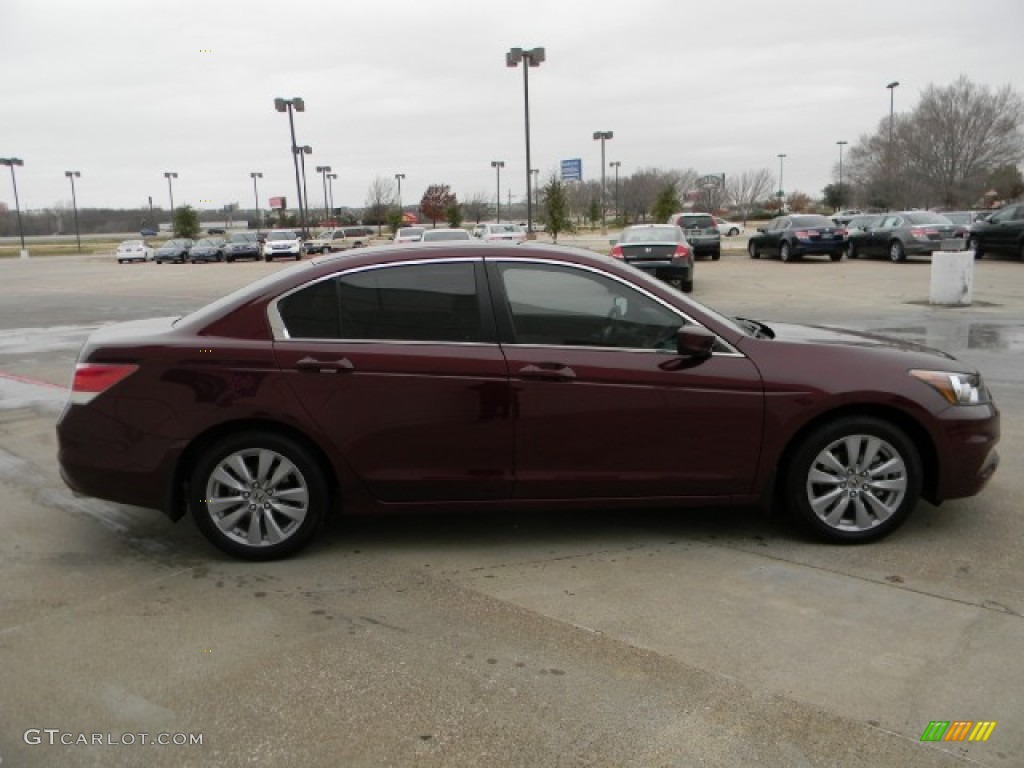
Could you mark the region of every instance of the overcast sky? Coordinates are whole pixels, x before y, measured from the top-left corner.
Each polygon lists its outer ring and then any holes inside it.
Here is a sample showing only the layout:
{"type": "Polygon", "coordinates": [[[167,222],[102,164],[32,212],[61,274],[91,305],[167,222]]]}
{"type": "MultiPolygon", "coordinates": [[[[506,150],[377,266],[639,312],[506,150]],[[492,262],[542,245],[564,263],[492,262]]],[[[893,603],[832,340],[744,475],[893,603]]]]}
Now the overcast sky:
{"type": "MultiPolygon", "coordinates": [[[[22,157],[17,179],[22,208],[36,209],[71,200],[66,170],[82,171],[76,189],[81,207],[130,207],[170,205],[164,171],[175,171],[174,200],[201,208],[254,204],[250,171],[261,171],[260,202],[275,194],[296,200],[287,117],[273,110],[273,97],[304,97],[307,111],[296,115],[297,140],[314,148],[306,163],[311,209],[324,204],[317,164],[332,166],[335,204],[362,207],[374,177],[404,173],[403,201],[417,201],[429,183],[448,183],[461,199],[476,192],[493,196],[496,182],[491,160],[503,160],[502,198],[525,194],[522,70],[505,68],[508,48],[545,46],[548,61],[530,72],[532,163],[546,178],[566,158],[582,158],[584,178],[600,179],[600,143],[591,139],[595,130],[614,131],[605,159],[620,161],[623,176],[645,166],[728,174],[765,167],[778,174],[778,153],[785,153],[784,187],[817,196],[832,179],[841,139],[854,143],[889,113],[888,83],[896,79],[895,111],[911,110],[928,84],[949,84],[962,74],[980,84],[1024,90],[1023,0],[859,0],[855,2],[636,0],[609,3],[592,0],[333,0],[202,0],[0,0],[0,157],[22,157]]],[[[9,173],[1,170],[0,200],[14,205],[9,173]]]]}

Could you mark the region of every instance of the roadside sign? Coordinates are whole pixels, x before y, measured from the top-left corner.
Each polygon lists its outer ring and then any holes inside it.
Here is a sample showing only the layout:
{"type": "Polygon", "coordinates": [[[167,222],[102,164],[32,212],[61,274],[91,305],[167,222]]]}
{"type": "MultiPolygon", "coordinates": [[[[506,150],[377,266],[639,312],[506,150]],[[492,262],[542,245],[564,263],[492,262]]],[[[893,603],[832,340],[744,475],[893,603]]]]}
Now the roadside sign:
{"type": "Polygon", "coordinates": [[[582,162],[579,157],[574,159],[561,160],[561,177],[563,181],[582,181],[582,162]]]}

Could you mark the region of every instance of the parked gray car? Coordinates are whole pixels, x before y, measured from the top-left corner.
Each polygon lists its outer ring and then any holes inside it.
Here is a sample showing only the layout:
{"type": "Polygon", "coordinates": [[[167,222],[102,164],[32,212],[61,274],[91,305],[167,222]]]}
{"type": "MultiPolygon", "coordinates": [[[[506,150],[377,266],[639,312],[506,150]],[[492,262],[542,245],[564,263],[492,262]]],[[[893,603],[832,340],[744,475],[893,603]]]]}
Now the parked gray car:
{"type": "Polygon", "coordinates": [[[155,250],[153,262],[160,264],[166,261],[177,263],[185,263],[189,257],[190,251],[194,244],[194,241],[190,239],[179,238],[170,240],[155,250]]]}
{"type": "Polygon", "coordinates": [[[941,214],[928,211],[903,211],[884,214],[881,221],[858,238],[849,240],[848,254],[851,259],[862,256],[887,257],[895,263],[905,261],[908,255],[930,255],[935,251],[941,249],[943,241],[954,239],[966,240],[968,231],[966,227],[955,225],[941,214]]]}

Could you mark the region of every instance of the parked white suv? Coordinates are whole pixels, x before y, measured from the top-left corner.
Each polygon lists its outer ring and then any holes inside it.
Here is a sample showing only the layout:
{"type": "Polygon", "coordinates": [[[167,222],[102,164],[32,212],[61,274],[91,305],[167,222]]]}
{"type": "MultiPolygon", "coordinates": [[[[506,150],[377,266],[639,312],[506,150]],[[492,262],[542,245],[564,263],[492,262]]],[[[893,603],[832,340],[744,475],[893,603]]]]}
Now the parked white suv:
{"type": "Polygon", "coordinates": [[[302,253],[302,240],[299,234],[293,230],[280,230],[276,229],[267,232],[262,251],[264,260],[268,262],[278,257],[286,257],[300,260],[302,253]]]}
{"type": "Polygon", "coordinates": [[[522,227],[517,224],[511,223],[489,223],[480,225],[474,228],[473,236],[486,241],[517,242],[523,242],[526,238],[526,234],[522,227]]]}

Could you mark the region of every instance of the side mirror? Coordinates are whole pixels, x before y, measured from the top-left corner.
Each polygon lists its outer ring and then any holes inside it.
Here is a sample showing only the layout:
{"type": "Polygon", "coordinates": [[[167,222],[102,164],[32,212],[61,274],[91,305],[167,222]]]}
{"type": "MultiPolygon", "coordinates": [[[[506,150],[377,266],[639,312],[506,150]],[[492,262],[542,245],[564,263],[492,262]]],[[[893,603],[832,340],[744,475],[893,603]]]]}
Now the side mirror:
{"type": "Polygon", "coordinates": [[[619,243],[618,239],[611,238],[610,240],[609,238],[609,244],[613,246],[614,246],[619,243]]]}
{"type": "Polygon", "coordinates": [[[717,338],[715,334],[700,326],[687,324],[677,330],[676,340],[677,352],[680,356],[699,359],[703,359],[711,356],[713,347],[717,338]]]}
{"type": "Polygon", "coordinates": [[[766,231],[765,227],[762,226],[757,228],[757,232],[763,233],[766,231]]]}

